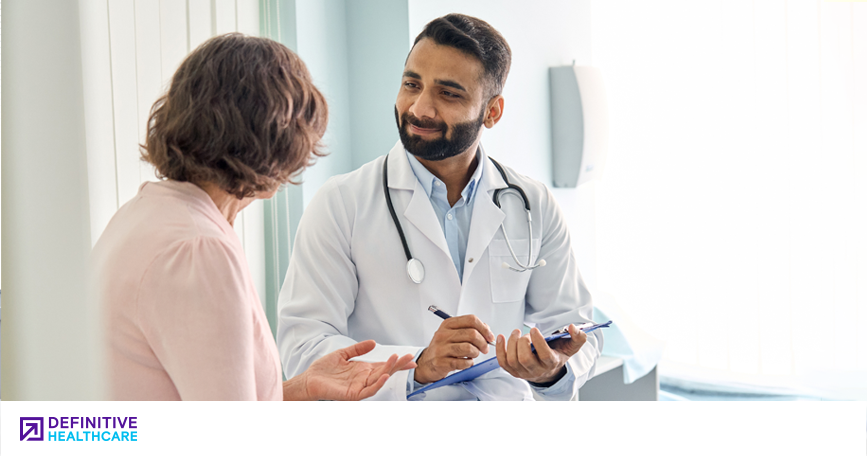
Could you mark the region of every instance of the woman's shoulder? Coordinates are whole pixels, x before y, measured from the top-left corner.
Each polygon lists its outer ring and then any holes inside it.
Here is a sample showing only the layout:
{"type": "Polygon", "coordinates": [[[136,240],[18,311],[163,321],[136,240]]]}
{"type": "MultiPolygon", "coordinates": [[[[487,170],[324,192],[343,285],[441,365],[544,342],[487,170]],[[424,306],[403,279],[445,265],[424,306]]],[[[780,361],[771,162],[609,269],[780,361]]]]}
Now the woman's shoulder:
{"type": "Polygon", "coordinates": [[[151,183],[143,186],[135,197],[120,208],[103,231],[92,252],[93,267],[106,274],[114,276],[123,271],[139,277],[156,257],[162,255],[177,256],[186,251],[198,251],[210,256],[224,252],[233,259],[239,255],[234,251],[240,248],[238,239],[232,228],[215,207],[209,208],[204,200],[181,186],[182,192],[160,183],[151,183]]]}
{"type": "Polygon", "coordinates": [[[144,183],[135,198],[123,206],[112,219],[112,223],[119,225],[115,229],[136,240],[145,242],[149,239],[165,245],[174,243],[181,240],[199,237],[207,237],[229,241],[234,234],[234,230],[228,223],[205,192],[193,184],[185,182],[164,181],[144,183]]]}

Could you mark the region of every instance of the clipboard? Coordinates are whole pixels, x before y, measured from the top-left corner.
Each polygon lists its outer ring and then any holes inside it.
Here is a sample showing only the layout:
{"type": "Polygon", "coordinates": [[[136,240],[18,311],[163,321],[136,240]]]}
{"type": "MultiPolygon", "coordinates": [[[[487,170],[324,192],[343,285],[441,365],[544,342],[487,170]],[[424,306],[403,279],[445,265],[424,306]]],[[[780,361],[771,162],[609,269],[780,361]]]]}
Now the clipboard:
{"type": "MultiPolygon", "coordinates": [[[[457,383],[470,381],[478,377],[494,370],[500,367],[496,357],[493,357],[466,369],[452,374],[438,381],[425,386],[407,395],[407,399],[430,390],[457,383]]],[[[576,325],[578,329],[586,333],[602,328],[608,328],[612,323],[611,319],[608,322],[599,324],[586,323],[581,325],[576,325]]],[[[545,337],[546,342],[550,342],[562,338],[571,338],[571,336],[565,328],[545,337]]],[[[536,351],[534,346],[533,351],[536,351]]]]}

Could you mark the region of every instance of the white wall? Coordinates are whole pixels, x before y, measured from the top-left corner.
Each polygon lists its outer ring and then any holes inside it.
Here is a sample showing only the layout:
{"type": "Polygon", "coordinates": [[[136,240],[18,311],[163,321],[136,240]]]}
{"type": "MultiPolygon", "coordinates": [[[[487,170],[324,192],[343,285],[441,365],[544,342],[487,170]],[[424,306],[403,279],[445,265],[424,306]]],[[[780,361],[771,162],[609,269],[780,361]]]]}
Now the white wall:
{"type": "Polygon", "coordinates": [[[3,65],[2,91],[5,95],[2,106],[3,192],[4,230],[2,242],[6,285],[3,290],[2,395],[4,400],[94,399],[100,397],[99,363],[94,354],[99,350],[94,316],[85,299],[85,266],[90,247],[87,174],[78,7],[77,2],[57,1],[50,5],[22,0],[6,0],[4,4],[2,55],[3,65]]]}

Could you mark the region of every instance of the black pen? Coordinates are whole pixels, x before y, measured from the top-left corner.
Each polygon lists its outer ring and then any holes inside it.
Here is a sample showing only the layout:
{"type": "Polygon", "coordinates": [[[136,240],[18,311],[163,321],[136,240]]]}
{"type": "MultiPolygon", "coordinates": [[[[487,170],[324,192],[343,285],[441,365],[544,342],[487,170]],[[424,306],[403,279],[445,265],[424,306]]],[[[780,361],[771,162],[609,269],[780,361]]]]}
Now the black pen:
{"type": "MultiPolygon", "coordinates": [[[[428,307],[429,312],[430,311],[441,318],[445,320],[446,319],[451,318],[451,316],[437,307],[432,305],[428,307]]],[[[487,344],[493,347],[497,347],[494,343],[485,341],[487,344]]]]}

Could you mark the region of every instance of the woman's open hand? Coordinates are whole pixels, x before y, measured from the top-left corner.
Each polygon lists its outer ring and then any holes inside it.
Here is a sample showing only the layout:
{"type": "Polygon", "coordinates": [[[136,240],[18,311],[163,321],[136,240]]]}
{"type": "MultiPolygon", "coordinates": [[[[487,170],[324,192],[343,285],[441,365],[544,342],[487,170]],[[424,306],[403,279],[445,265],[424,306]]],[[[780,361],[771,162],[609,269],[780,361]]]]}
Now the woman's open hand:
{"type": "Polygon", "coordinates": [[[342,400],[351,401],[364,399],[373,396],[385,383],[388,378],[397,371],[414,368],[413,355],[408,354],[399,358],[395,353],[387,361],[371,363],[360,361],[350,361],[350,359],[370,352],[376,345],[375,341],[367,340],[331,353],[314,362],[304,373],[284,383],[284,400],[302,399],[315,400],[342,400]]]}

